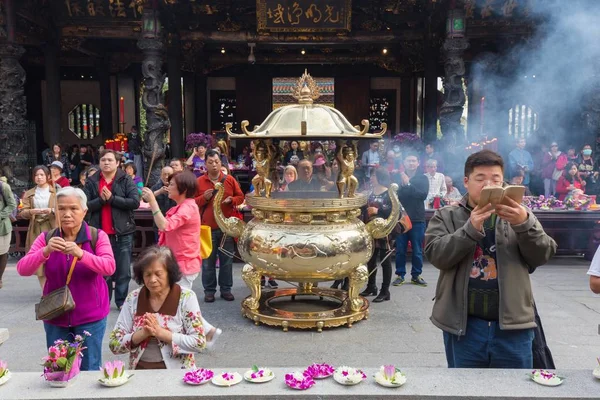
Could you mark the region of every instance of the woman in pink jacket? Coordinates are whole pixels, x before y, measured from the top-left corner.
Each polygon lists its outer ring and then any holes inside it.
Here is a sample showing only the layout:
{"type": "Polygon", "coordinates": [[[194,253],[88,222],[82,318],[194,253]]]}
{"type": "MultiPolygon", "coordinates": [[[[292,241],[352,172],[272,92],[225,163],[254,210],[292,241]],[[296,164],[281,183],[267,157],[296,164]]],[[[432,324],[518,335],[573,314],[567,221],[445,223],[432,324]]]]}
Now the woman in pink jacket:
{"type": "Polygon", "coordinates": [[[107,317],[109,311],[108,288],[103,276],[111,276],[115,271],[115,262],[109,239],[107,234],[87,225],[83,220],[87,210],[87,199],[82,189],[68,187],[59,190],[56,196],[56,212],[60,228],[41,233],[35,240],[26,256],[17,263],[17,272],[23,276],[32,276],[41,265],[45,264],[46,281],[43,290],[43,296],[64,286],[72,263],[75,263],[69,287],[76,305],[74,309],[51,320],[44,321],[47,348],[52,346],[57,339],[72,339],[71,335],[83,335],[85,331],[92,335],[86,339],[87,349],[83,351],[81,370],[98,370],[101,364],[102,342],[106,328],[107,317]]]}
{"type": "MultiPolygon", "coordinates": [[[[172,176],[167,187],[169,199],[175,201],[177,205],[168,210],[166,216],[163,216],[152,190],[148,188],[142,188],[142,199],[150,204],[155,223],[159,231],[159,245],[169,247],[174,254],[183,276],[181,280],[177,283],[183,288],[192,290],[193,283],[201,271],[202,260],[200,256],[200,231],[201,221],[198,207],[194,199],[197,188],[197,180],[194,174],[189,171],[183,171],[172,176]]],[[[207,341],[207,348],[211,348],[214,344],[217,337],[222,333],[221,329],[216,328],[202,318],[207,341]]]]}

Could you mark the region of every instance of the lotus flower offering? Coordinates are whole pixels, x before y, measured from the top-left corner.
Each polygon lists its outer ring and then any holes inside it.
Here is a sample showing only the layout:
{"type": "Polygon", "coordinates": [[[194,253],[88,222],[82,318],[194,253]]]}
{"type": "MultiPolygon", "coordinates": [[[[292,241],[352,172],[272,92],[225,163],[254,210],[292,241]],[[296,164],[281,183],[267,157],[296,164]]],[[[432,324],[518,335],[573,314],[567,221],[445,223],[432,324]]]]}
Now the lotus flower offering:
{"type": "Polygon", "coordinates": [[[304,371],[304,375],[309,376],[314,379],[323,379],[332,376],[335,370],[333,366],[324,363],[320,364],[315,363],[311,365],[304,371]]]}
{"type": "Polygon", "coordinates": [[[367,377],[362,370],[346,366],[341,366],[335,370],[333,376],[335,381],[341,384],[346,385],[355,385],[363,381],[367,377]]]}
{"type": "Polygon", "coordinates": [[[533,370],[528,376],[535,382],[542,385],[547,386],[557,386],[563,383],[565,378],[559,376],[555,373],[550,371],[543,370],[533,370]]]}
{"type": "Polygon", "coordinates": [[[214,372],[209,369],[200,368],[198,369],[192,370],[186,373],[183,378],[183,382],[190,385],[201,385],[212,380],[214,376],[214,372]]]}
{"type": "Polygon", "coordinates": [[[596,379],[600,379],[600,358],[597,358],[598,365],[593,371],[593,375],[596,379]]]}
{"type": "Polygon", "coordinates": [[[43,376],[50,386],[55,387],[66,387],[79,375],[82,356],[81,352],[85,349],[84,344],[85,339],[91,335],[88,331],[83,331],[84,335],[72,335],[74,340],[70,341],[61,339],[56,340],[53,346],[48,347],[48,355],[43,358],[43,368],[44,366],[43,376]]]}
{"type": "Polygon", "coordinates": [[[304,390],[308,389],[313,386],[314,386],[315,382],[312,377],[306,375],[297,371],[290,374],[285,374],[285,384],[289,387],[296,390],[304,390]]]}
{"type": "Polygon", "coordinates": [[[217,375],[212,379],[212,383],[218,386],[225,386],[227,387],[235,385],[242,381],[242,377],[239,373],[235,372],[223,372],[217,375]]]}
{"type": "Polygon", "coordinates": [[[128,382],[133,375],[131,374],[127,374],[125,370],[125,364],[121,361],[114,361],[112,362],[106,362],[101,369],[103,376],[99,381],[102,385],[112,387],[120,386],[128,382]]]}
{"type": "Polygon", "coordinates": [[[6,383],[11,377],[11,373],[8,368],[7,363],[4,361],[0,360],[0,386],[6,383]]]}
{"type": "Polygon", "coordinates": [[[275,377],[274,373],[270,369],[253,365],[251,370],[246,371],[244,375],[244,379],[249,382],[256,383],[262,383],[270,381],[275,377]]]}
{"type": "Polygon", "coordinates": [[[379,371],[375,375],[375,381],[379,384],[385,387],[399,387],[403,385],[406,381],[406,377],[399,369],[392,365],[387,365],[385,366],[381,366],[379,371]]]}

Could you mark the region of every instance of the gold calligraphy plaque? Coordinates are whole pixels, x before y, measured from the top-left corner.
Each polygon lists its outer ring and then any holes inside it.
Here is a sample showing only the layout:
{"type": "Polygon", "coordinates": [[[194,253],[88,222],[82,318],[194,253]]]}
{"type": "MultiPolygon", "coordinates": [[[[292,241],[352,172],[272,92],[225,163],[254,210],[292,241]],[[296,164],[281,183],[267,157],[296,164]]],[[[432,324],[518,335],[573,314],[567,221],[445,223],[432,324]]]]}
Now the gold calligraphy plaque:
{"type": "Polygon", "coordinates": [[[275,32],[328,32],[351,31],[352,0],[257,0],[257,21],[258,31],[275,32]]]}

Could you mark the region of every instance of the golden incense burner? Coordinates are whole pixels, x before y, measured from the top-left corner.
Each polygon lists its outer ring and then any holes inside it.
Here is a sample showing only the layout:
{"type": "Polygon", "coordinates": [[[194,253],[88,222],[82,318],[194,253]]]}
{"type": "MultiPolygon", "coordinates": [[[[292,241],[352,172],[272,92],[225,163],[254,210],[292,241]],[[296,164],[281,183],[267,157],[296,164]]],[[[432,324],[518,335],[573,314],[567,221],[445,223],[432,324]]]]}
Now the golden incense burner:
{"type": "MultiPolygon", "coordinates": [[[[367,194],[354,194],[355,177],[347,174],[349,170],[353,171],[353,165],[346,168],[340,168],[340,175],[337,180],[338,192],[309,191],[297,192],[271,192],[265,176],[268,168],[257,168],[259,189],[245,199],[252,208],[253,219],[247,223],[236,218],[225,218],[220,207],[215,207],[216,221],[223,232],[238,239],[237,245],[241,257],[246,263],[242,272],[242,277],[252,292],[242,303],[242,314],[257,324],[261,323],[289,328],[321,328],[348,325],[368,317],[368,301],[358,294],[368,279],[367,263],[373,253],[373,239],[386,237],[397,223],[401,208],[397,196],[397,185],[393,184],[388,188],[393,207],[389,219],[377,218],[365,224],[358,218],[367,202],[367,194]],[[295,288],[286,288],[262,292],[260,283],[262,275],[300,284],[295,288]],[[349,277],[349,291],[317,287],[315,283],[349,277]]],[[[297,138],[311,125],[312,107],[330,107],[313,105],[305,99],[314,98],[316,89],[311,77],[305,73],[299,82],[300,104],[283,107],[273,112],[280,114],[277,120],[287,126],[297,125],[297,138]],[[302,113],[286,113],[285,108],[306,107],[302,113]]],[[[343,121],[335,121],[339,126],[352,128],[337,132],[337,138],[350,139],[380,137],[381,133],[369,134],[351,126],[342,115],[343,121]]],[[[269,139],[292,136],[271,128],[261,131],[259,126],[254,132],[248,132],[243,136],[267,141],[260,144],[265,150],[269,147],[269,139]]],[[[346,145],[340,140],[339,158],[345,157],[352,162],[356,151],[355,145],[346,145]]],[[[216,184],[217,192],[214,204],[221,204],[223,197],[222,184],[216,184]]],[[[266,151],[259,156],[265,165],[269,165],[271,152],[266,151]]],[[[306,133],[311,138],[324,136],[306,133]]]]}

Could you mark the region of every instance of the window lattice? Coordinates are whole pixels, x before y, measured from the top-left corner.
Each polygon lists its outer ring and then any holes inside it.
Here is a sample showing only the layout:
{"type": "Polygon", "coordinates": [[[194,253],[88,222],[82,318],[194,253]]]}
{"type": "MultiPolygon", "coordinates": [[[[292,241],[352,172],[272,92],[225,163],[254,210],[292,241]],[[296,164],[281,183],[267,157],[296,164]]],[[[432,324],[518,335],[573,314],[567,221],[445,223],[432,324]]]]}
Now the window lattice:
{"type": "Polygon", "coordinates": [[[79,139],[92,139],[100,134],[100,109],[92,104],[79,104],[69,112],[68,116],[69,122],[69,128],[79,139]]]}

